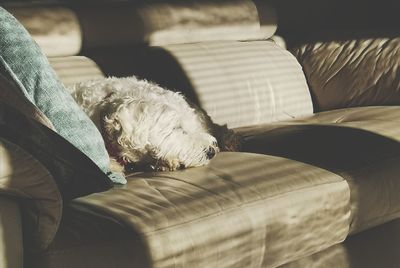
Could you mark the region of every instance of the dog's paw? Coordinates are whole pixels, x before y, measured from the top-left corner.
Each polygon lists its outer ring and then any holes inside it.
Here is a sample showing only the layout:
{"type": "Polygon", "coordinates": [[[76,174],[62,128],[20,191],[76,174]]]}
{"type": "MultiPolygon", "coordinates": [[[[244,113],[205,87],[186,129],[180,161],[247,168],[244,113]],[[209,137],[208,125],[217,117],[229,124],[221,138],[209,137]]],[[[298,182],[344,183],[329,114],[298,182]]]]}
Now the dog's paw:
{"type": "Polygon", "coordinates": [[[109,169],[110,171],[118,173],[124,173],[124,168],[115,158],[111,157],[110,156],[109,169]]]}

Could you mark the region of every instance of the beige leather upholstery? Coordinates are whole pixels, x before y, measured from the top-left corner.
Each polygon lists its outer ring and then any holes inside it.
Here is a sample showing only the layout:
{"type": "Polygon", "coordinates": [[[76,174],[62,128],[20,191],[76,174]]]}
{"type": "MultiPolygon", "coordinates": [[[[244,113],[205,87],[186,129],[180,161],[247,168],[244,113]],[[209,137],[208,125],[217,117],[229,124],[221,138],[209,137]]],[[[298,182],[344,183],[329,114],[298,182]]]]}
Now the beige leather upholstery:
{"type": "Polygon", "coordinates": [[[150,262],[146,245],[141,237],[136,230],[131,229],[116,218],[97,212],[91,207],[78,207],[73,204],[67,204],[64,209],[62,222],[54,240],[48,248],[43,252],[27,252],[25,260],[26,268],[102,268],[119,267],[123,268],[127,267],[150,268],[150,262]]]}
{"type": "Polygon", "coordinates": [[[241,40],[264,39],[271,37],[275,33],[277,26],[276,14],[272,8],[265,4],[255,4],[250,0],[237,0],[233,1],[210,1],[174,2],[137,4],[118,1],[114,3],[99,3],[95,5],[79,4],[73,4],[66,7],[62,5],[24,6],[7,3],[6,8],[23,24],[48,57],[77,55],[82,47],[86,49],[109,47],[127,46],[137,44],[160,45],[205,41],[226,40],[241,40]]]}
{"type": "Polygon", "coordinates": [[[59,78],[67,87],[72,85],[76,83],[83,82],[89,80],[105,77],[102,71],[96,63],[92,60],[86,57],[82,56],[71,56],[69,57],[53,57],[48,59],[51,65],[56,72],[59,78]]]}
{"type": "Polygon", "coordinates": [[[129,177],[127,186],[115,188],[109,191],[77,199],[73,204],[82,207],[87,207],[106,214],[137,231],[148,249],[153,267],[272,267],[326,248],[343,240],[348,232],[350,211],[349,206],[349,190],[347,184],[341,177],[327,171],[294,161],[268,156],[240,153],[221,153],[207,166],[180,171],[154,174],[140,174],[129,177]]]}
{"type": "Polygon", "coordinates": [[[279,267],[282,268],[296,268],[300,267],[315,268],[337,267],[344,268],[358,267],[369,268],[385,267],[392,268],[398,267],[400,262],[400,256],[397,251],[400,247],[400,221],[396,220],[378,227],[350,237],[343,243],[331,247],[325,250],[279,267]]]}
{"type": "Polygon", "coordinates": [[[0,267],[5,268],[23,268],[23,242],[22,233],[21,216],[18,204],[15,200],[0,196],[0,267]]]}
{"type": "Polygon", "coordinates": [[[46,7],[26,7],[22,6],[17,8],[8,8],[9,12],[15,16],[24,26],[39,45],[47,56],[66,56],[78,54],[82,44],[81,31],[78,19],[75,13],[70,8],[54,6],[46,7]]]}
{"type": "Polygon", "coordinates": [[[58,188],[47,169],[31,155],[26,152],[21,148],[3,139],[0,139],[0,181],[1,189],[8,195],[17,197],[22,206],[24,214],[24,226],[26,234],[24,242],[25,248],[33,248],[42,249],[46,248],[53,239],[58,228],[62,213],[62,200],[58,188]],[[17,189],[25,189],[23,192],[17,189]]]}
{"type": "Polygon", "coordinates": [[[134,74],[147,79],[155,81],[173,90],[180,91],[192,101],[198,104],[207,111],[216,123],[227,124],[230,128],[291,119],[313,114],[310,94],[301,67],[292,54],[269,40],[264,41],[222,41],[168,45],[157,47],[113,50],[101,50],[95,51],[89,54],[104,70],[107,75],[128,76],[134,74]]]}
{"type": "Polygon", "coordinates": [[[281,122],[275,125],[263,125],[238,129],[245,137],[244,150],[281,156],[318,166],[339,174],[348,181],[351,192],[351,225],[350,232],[355,233],[389,221],[400,216],[399,210],[400,202],[398,191],[400,185],[398,180],[400,155],[400,131],[398,127],[400,120],[400,106],[390,107],[366,107],[338,110],[320,113],[302,120],[296,120],[289,122],[281,122]]]}
{"type": "Polygon", "coordinates": [[[84,46],[86,48],[121,46],[144,43],[151,45],[160,45],[218,40],[244,40],[260,38],[267,38],[273,35],[276,29],[276,18],[272,11],[268,17],[268,23],[261,26],[256,6],[250,0],[237,0],[233,1],[207,1],[148,3],[143,5],[121,4],[110,5],[82,6],[76,7],[77,14],[81,20],[83,30],[84,46]]]}
{"type": "Polygon", "coordinates": [[[253,125],[282,120],[286,120],[312,114],[312,103],[308,88],[301,67],[290,53],[272,42],[266,41],[253,41],[251,42],[216,42],[193,44],[170,45],[162,47],[170,52],[179,63],[191,82],[199,100],[200,105],[206,110],[216,123],[225,124],[232,128],[249,125],[253,125]]]}
{"type": "Polygon", "coordinates": [[[313,98],[314,107],[316,111],[323,111],[341,108],[362,106],[381,105],[395,105],[400,103],[400,81],[399,76],[400,56],[400,37],[395,38],[381,38],[341,41],[321,42],[308,44],[292,50],[303,67],[313,98]]]}

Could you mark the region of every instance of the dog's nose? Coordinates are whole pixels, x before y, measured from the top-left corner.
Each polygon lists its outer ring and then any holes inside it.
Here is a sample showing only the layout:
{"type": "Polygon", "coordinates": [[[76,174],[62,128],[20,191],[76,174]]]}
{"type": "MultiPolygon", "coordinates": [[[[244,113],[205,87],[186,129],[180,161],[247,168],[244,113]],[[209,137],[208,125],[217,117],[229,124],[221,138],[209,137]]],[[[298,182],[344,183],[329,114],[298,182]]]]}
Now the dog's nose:
{"type": "Polygon", "coordinates": [[[216,154],[216,150],[212,147],[209,147],[206,153],[206,155],[208,159],[212,159],[216,154]]]}

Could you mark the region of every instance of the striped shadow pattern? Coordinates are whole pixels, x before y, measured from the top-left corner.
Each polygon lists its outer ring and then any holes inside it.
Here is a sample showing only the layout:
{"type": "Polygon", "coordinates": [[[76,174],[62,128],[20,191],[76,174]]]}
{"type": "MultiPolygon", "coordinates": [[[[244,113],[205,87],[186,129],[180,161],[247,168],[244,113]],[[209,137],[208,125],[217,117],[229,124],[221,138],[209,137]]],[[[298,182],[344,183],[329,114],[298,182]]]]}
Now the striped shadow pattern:
{"type": "Polygon", "coordinates": [[[270,41],[234,42],[208,42],[162,46],[174,56],[187,75],[193,86],[202,107],[206,110],[216,123],[227,124],[231,128],[291,119],[312,114],[312,104],[310,95],[301,67],[293,56],[287,51],[270,41]]]}
{"type": "Polygon", "coordinates": [[[400,185],[398,178],[400,171],[400,130],[399,126],[400,106],[377,107],[361,107],[323,112],[302,119],[261,126],[257,126],[237,129],[246,138],[243,147],[245,151],[279,156],[299,161],[323,168],[339,175],[346,179],[351,191],[351,220],[350,233],[356,233],[387,222],[399,217],[400,199],[398,192],[400,185]]]}
{"type": "Polygon", "coordinates": [[[98,213],[110,216],[139,233],[143,243],[142,248],[148,248],[152,267],[273,267],[324,249],[343,240],[348,234],[350,212],[349,203],[349,190],[346,182],[339,176],[322,169],[291,160],[276,157],[243,153],[220,153],[209,165],[180,171],[151,174],[137,174],[129,177],[127,185],[104,192],[73,200],[73,204],[76,209],[90,208],[98,213]]]}
{"type": "Polygon", "coordinates": [[[64,84],[67,88],[77,83],[100,78],[104,77],[103,73],[100,69],[95,62],[88,58],[83,56],[70,56],[68,57],[57,57],[49,58],[49,61],[52,67],[56,72],[59,78],[64,84]]]}

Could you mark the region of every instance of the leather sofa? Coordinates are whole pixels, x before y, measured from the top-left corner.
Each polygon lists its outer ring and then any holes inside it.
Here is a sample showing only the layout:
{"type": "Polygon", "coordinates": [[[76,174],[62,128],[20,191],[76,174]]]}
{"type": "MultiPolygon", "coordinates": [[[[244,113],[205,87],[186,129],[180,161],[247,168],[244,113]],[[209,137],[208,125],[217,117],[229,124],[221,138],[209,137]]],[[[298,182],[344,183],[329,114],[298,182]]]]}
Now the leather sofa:
{"type": "MultiPolygon", "coordinates": [[[[400,39],[395,22],[386,19],[371,35],[350,35],[345,25],[332,23],[330,31],[326,31],[323,22],[330,13],[329,8],[322,8],[320,13],[302,6],[304,12],[315,14],[305,19],[291,9],[289,1],[255,2],[243,0],[215,2],[199,1],[186,2],[82,1],[5,2],[4,6],[24,25],[41,47],[61,79],[66,85],[103,76],[136,76],[154,81],[171,89],[181,91],[190,99],[204,108],[217,123],[226,124],[244,137],[242,152],[219,153],[207,166],[173,172],[135,173],[127,177],[128,184],[79,198],[63,204],[62,216],[55,236],[46,248],[36,249],[28,242],[31,238],[24,216],[26,202],[6,195],[0,197],[0,267],[7,267],[244,267],[398,267],[400,263],[400,196],[397,192],[400,188],[400,118],[400,39]],[[305,36],[304,26],[316,31],[305,36]]],[[[369,25],[361,24],[356,26],[368,30],[369,25]]]]}

